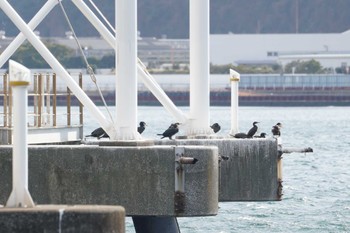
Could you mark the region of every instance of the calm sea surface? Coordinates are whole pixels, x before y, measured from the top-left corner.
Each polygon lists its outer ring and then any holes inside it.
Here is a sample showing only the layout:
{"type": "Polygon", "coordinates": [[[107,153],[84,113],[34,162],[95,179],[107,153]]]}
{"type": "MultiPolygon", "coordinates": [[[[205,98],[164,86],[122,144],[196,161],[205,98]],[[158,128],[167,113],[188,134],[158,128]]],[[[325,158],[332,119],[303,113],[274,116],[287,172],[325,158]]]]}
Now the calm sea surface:
{"type": "MultiPolygon", "coordinates": [[[[250,128],[253,121],[261,121],[259,131],[270,134],[271,126],[279,122],[283,123],[282,134],[284,146],[292,147],[312,147],[315,152],[306,154],[295,153],[283,155],[283,200],[278,202],[241,202],[219,203],[219,212],[217,216],[188,218],[178,218],[179,225],[182,233],[209,232],[215,233],[248,232],[350,232],[350,123],[350,107],[239,107],[239,130],[245,132],[250,128]]],[[[161,133],[175,120],[161,107],[139,107],[138,112],[139,121],[145,121],[148,126],[143,134],[144,138],[157,138],[156,134],[161,133]]],[[[221,135],[228,135],[230,128],[230,109],[226,107],[211,107],[211,123],[217,122],[222,125],[221,135]]],[[[97,125],[86,109],[84,134],[89,134],[97,125]]],[[[132,220],[127,217],[126,226],[127,232],[134,232],[132,220]]],[[[181,108],[184,112],[188,112],[188,108],[181,108]]],[[[183,134],[180,129],[179,135],[183,134]]]]}

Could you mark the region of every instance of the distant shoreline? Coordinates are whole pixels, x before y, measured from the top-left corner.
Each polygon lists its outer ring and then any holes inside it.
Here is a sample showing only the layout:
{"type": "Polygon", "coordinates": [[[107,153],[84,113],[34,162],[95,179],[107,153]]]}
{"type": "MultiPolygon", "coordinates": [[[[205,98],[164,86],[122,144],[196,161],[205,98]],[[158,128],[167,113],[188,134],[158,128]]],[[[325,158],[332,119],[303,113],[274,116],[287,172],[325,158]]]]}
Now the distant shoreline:
{"type": "MultiPolygon", "coordinates": [[[[269,92],[258,90],[240,90],[239,99],[239,105],[242,106],[350,106],[350,90],[345,90],[341,91],[337,90],[325,90],[303,91],[299,90],[274,92],[269,92]]],[[[210,96],[210,102],[211,106],[231,106],[231,92],[226,90],[227,91],[211,91],[210,96]]],[[[166,93],[176,106],[189,106],[189,91],[166,91],[166,93]]],[[[151,92],[147,91],[142,91],[138,93],[138,106],[161,106],[160,102],[155,98],[151,92]]],[[[104,93],[104,97],[107,104],[111,106],[115,104],[115,92],[109,91],[104,93]]],[[[86,93],[97,106],[102,106],[103,103],[100,97],[95,93],[86,93]]],[[[66,98],[63,96],[57,96],[57,106],[66,106],[66,98]]],[[[76,97],[72,96],[71,103],[72,106],[78,106],[79,102],[76,97]]],[[[29,98],[28,104],[33,106],[33,98],[29,98]]],[[[0,105],[2,104],[2,100],[0,100],[0,105]]]]}

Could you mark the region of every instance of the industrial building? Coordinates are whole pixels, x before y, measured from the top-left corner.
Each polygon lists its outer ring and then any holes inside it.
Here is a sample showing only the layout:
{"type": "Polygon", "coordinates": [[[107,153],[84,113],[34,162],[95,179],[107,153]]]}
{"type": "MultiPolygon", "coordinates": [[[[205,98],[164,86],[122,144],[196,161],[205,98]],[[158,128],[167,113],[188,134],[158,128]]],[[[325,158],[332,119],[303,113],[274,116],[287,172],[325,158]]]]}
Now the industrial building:
{"type": "Polygon", "coordinates": [[[302,61],[314,59],[320,62],[322,66],[326,68],[349,67],[350,63],[350,30],[340,33],[329,33],[307,34],[241,34],[211,35],[211,62],[214,64],[228,64],[232,63],[238,65],[256,65],[279,64],[284,65],[292,61],[298,60],[302,61]]]}
{"type": "MultiPolygon", "coordinates": [[[[233,64],[236,65],[275,65],[279,64],[283,66],[289,62],[298,60],[302,61],[314,59],[320,62],[323,67],[334,69],[338,67],[349,69],[350,63],[350,30],[340,33],[295,34],[214,34],[210,35],[210,60],[212,64],[217,65],[233,64]]],[[[189,39],[147,38],[138,37],[138,55],[144,64],[152,68],[157,68],[170,69],[174,65],[178,65],[182,69],[188,68],[189,58],[189,39]]],[[[79,41],[86,56],[100,58],[106,55],[111,55],[115,53],[110,46],[101,38],[81,37],[79,41]]],[[[79,55],[79,50],[75,41],[70,32],[67,32],[65,37],[55,38],[42,38],[42,41],[59,44],[75,49],[77,55],[79,55]]],[[[13,39],[6,37],[5,32],[1,30],[0,35],[0,52],[2,52],[13,39]]],[[[36,35],[40,36],[39,31],[36,35]]]]}

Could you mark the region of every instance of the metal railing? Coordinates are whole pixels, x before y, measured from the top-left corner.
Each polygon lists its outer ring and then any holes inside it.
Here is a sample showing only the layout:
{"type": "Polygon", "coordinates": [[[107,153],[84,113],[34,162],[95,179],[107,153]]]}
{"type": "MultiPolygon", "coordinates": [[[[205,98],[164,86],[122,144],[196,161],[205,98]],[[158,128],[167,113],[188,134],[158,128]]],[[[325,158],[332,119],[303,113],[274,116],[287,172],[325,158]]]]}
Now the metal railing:
{"type": "MultiPolygon", "coordinates": [[[[83,105],[79,102],[79,111],[72,111],[72,93],[68,87],[66,92],[57,92],[57,78],[55,73],[49,74],[51,73],[41,74],[42,73],[32,75],[32,83],[28,89],[28,103],[29,107],[28,118],[28,127],[45,127],[68,126],[73,126],[72,116],[80,115],[77,121],[74,121],[74,125],[83,125],[83,105]],[[57,111],[58,97],[61,103],[65,98],[66,111],[57,111]],[[65,121],[60,118],[60,122],[57,118],[66,116],[65,121]]],[[[0,127],[7,128],[12,128],[12,89],[9,83],[9,75],[6,73],[2,75],[3,81],[2,90],[0,93],[0,105],[2,101],[3,110],[0,114],[2,117],[0,121],[0,127]]],[[[79,85],[82,89],[82,74],[80,72],[78,79],[79,85]]]]}

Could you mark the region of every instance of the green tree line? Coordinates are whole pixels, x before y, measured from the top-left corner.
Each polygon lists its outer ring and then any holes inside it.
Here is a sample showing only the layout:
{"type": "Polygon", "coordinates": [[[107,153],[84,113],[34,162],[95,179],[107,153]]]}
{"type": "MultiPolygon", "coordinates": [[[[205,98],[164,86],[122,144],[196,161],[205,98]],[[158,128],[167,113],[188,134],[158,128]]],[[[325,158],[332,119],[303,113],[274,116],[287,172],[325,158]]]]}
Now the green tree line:
{"type": "MultiPolygon", "coordinates": [[[[281,73],[302,73],[307,74],[326,73],[330,71],[322,66],[318,61],[312,59],[308,61],[295,61],[288,63],[284,68],[278,65],[268,66],[254,66],[240,65],[236,66],[232,64],[218,65],[210,64],[210,73],[215,74],[228,74],[230,69],[234,69],[238,72],[243,74],[247,73],[252,74],[281,73]]],[[[46,46],[56,58],[66,69],[79,68],[86,68],[85,62],[82,56],[76,56],[75,51],[65,46],[56,44],[48,43],[46,46]]],[[[50,67],[47,63],[30,43],[26,43],[21,46],[11,58],[29,68],[49,69],[50,67]]],[[[94,57],[87,58],[89,65],[94,69],[111,69],[115,68],[115,55],[107,55],[99,59],[94,57]]],[[[180,70],[178,65],[174,64],[172,69],[163,71],[161,73],[189,73],[189,69],[180,70]]],[[[337,73],[342,73],[342,69],[337,69],[337,73]]],[[[4,64],[4,68],[8,68],[8,64],[4,64]]],[[[152,70],[150,70],[151,74],[152,70]]]]}
{"type": "MultiPolygon", "coordinates": [[[[66,69],[77,68],[85,68],[87,67],[83,57],[75,55],[75,51],[65,46],[56,44],[47,43],[46,45],[49,50],[56,58],[66,69]]],[[[19,47],[19,48],[11,58],[29,68],[46,69],[50,68],[49,64],[44,60],[31,44],[26,43],[19,47]]],[[[93,69],[102,68],[111,68],[115,67],[115,55],[108,55],[104,56],[100,59],[93,57],[88,57],[87,60],[89,64],[93,69]]],[[[8,68],[8,63],[4,64],[4,68],[8,68]]]]}

